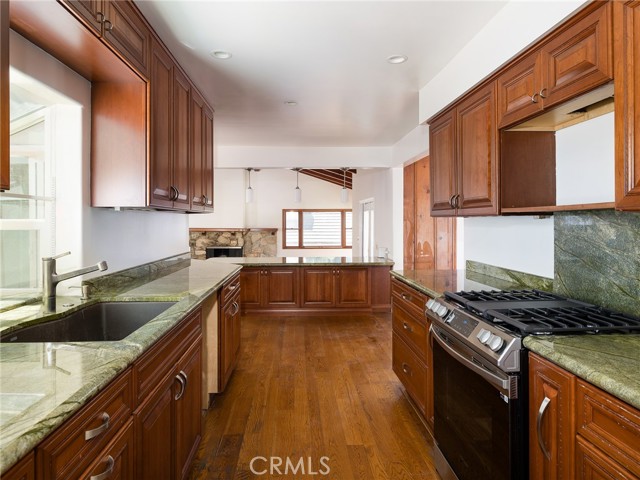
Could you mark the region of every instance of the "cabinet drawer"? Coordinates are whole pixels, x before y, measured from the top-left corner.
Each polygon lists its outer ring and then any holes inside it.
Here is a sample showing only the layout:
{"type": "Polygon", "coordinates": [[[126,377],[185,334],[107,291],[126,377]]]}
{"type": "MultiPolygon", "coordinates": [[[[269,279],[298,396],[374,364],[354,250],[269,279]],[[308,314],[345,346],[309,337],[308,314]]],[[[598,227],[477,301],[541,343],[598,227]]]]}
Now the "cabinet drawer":
{"type": "Polygon", "coordinates": [[[587,442],[581,437],[577,435],[575,448],[576,452],[575,478],[580,479],[608,479],[631,480],[638,478],[624,469],[615,462],[611,461],[609,457],[587,442]]]}
{"type": "Polygon", "coordinates": [[[134,436],[133,419],[130,418],[128,423],[122,428],[110,443],[97,457],[94,462],[79,478],[88,480],[99,478],[112,480],[123,479],[134,479],[134,436]]]}
{"type": "Polygon", "coordinates": [[[127,370],[94,399],[59,428],[37,448],[36,458],[38,471],[37,478],[44,479],[75,478],[93,462],[98,453],[102,450],[130,417],[133,403],[132,379],[131,370],[127,370]]]}
{"type": "Polygon", "coordinates": [[[154,346],[139,358],[134,365],[134,382],[136,405],[141,401],[159,385],[164,377],[168,375],[177,361],[186,351],[197,337],[201,335],[202,330],[201,319],[201,310],[197,309],[177,326],[171,330],[154,346]]]}
{"type": "Polygon", "coordinates": [[[577,427],[577,433],[596,446],[614,460],[634,474],[640,477],[640,412],[634,408],[593,386],[578,379],[576,391],[577,427]]]}
{"type": "Polygon", "coordinates": [[[392,301],[404,307],[410,311],[414,310],[422,314],[424,313],[426,303],[429,298],[428,296],[405,284],[393,278],[392,281],[392,301]]]}
{"type": "Polygon", "coordinates": [[[410,313],[398,304],[394,303],[392,314],[393,333],[401,337],[409,346],[413,347],[421,360],[426,362],[426,356],[428,337],[428,331],[429,325],[426,318],[420,318],[410,313]]]}
{"type": "Polygon", "coordinates": [[[392,358],[393,370],[401,381],[409,394],[415,402],[423,415],[425,415],[427,399],[427,369],[425,365],[398,335],[394,334],[392,338],[392,358]]]}
{"type": "Polygon", "coordinates": [[[231,279],[225,283],[220,294],[220,300],[222,307],[229,303],[235,295],[238,295],[240,291],[240,274],[238,273],[231,279]]]}

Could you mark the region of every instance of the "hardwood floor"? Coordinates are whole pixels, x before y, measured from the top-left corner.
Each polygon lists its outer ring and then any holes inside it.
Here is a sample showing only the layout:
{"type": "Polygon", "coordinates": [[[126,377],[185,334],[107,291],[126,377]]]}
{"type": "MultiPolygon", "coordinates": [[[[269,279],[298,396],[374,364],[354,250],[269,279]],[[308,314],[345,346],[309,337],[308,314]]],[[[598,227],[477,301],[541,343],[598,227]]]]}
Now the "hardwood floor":
{"type": "Polygon", "coordinates": [[[391,320],[389,314],[371,315],[316,317],[265,317],[248,316],[242,317],[242,352],[239,364],[224,394],[218,395],[207,416],[205,433],[191,472],[191,479],[305,478],[346,480],[377,479],[439,479],[432,462],[430,436],[405,397],[400,383],[391,369],[391,320]]]}

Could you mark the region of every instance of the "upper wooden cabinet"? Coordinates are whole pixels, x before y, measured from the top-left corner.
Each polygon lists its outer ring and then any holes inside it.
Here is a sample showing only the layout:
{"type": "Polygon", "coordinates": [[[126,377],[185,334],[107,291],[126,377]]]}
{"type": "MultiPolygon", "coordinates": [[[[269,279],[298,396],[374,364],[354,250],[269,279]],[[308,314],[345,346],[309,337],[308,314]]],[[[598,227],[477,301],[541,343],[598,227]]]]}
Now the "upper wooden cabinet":
{"type": "Polygon", "coordinates": [[[191,210],[213,211],[213,151],[212,146],[213,124],[213,112],[206,104],[200,94],[192,87],[191,98],[191,125],[190,148],[192,163],[190,171],[191,177],[191,210]]]}
{"type": "Polygon", "coordinates": [[[96,35],[102,38],[111,47],[145,77],[148,72],[148,61],[150,37],[150,30],[142,16],[132,2],[109,0],[58,0],[78,17],[96,35]]]}
{"type": "Polygon", "coordinates": [[[512,125],[545,109],[582,94],[613,79],[612,42],[611,34],[612,2],[594,2],[565,24],[538,48],[530,52],[500,74],[498,78],[498,105],[499,127],[512,125]]]}
{"type": "Polygon", "coordinates": [[[9,125],[10,121],[9,114],[9,2],[1,1],[0,4],[0,191],[10,189],[10,168],[9,145],[9,125]]]}
{"type": "Polygon", "coordinates": [[[449,216],[496,215],[498,211],[498,150],[495,99],[495,82],[490,82],[480,87],[464,98],[452,109],[433,120],[430,124],[431,198],[431,216],[449,216]]]}
{"type": "Polygon", "coordinates": [[[640,210],[640,137],[638,120],[640,116],[640,50],[640,2],[631,1],[629,2],[614,2],[614,44],[615,66],[615,116],[616,208],[624,210],[640,210]]]}

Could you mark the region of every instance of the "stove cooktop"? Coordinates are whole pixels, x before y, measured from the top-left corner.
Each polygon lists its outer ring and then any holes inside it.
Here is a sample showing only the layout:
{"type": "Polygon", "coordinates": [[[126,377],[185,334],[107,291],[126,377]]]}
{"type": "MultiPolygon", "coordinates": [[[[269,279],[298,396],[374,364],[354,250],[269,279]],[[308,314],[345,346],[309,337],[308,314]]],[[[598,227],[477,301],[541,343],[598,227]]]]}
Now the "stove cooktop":
{"type": "Polygon", "coordinates": [[[477,291],[445,292],[445,297],[459,305],[463,309],[481,317],[492,323],[501,325],[509,330],[523,334],[591,333],[608,332],[626,333],[640,331],[640,319],[580,301],[570,299],[551,293],[535,290],[515,290],[511,291],[477,291]]]}

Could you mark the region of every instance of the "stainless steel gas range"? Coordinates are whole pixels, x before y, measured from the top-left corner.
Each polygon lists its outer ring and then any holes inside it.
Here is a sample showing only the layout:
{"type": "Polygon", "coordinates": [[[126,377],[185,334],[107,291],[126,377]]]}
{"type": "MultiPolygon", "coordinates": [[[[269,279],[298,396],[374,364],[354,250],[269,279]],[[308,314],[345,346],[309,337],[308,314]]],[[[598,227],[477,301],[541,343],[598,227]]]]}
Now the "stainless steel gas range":
{"type": "Polygon", "coordinates": [[[425,314],[430,318],[433,343],[435,460],[437,469],[443,478],[464,480],[501,479],[521,480],[528,478],[527,371],[527,353],[522,344],[523,336],[530,335],[624,332],[640,332],[640,319],[553,294],[536,290],[515,290],[511,291],[479,291],[445,292],[444,297],[428,301],[425,314]]]}

